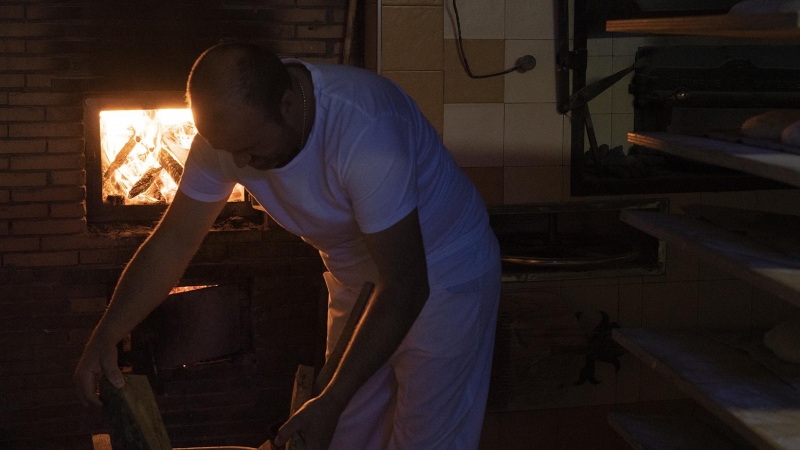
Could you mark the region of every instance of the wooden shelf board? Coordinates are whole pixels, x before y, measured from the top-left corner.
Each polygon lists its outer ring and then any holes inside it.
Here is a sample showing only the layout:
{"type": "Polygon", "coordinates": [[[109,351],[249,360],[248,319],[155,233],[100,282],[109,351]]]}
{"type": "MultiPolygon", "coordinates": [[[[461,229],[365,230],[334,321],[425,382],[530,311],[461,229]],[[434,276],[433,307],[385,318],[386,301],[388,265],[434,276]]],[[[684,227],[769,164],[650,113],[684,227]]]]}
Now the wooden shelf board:
{"type": "Polygon", "coordinates": [[[800,449],[800,393],[754,360],[745,352],[723,344],[693,331],[659,331],[639,329],[614,329],[613,339],[658,373],[672,380],[675,384],[747,441],[761,449],[800,449]]]}
{"type": "Polygon", "coordinates": [[[709,425],[696,419],[684,417],[642,415],[636,414],[610,413],[608,419],[609,424],[634,450],[674,450],[697,449],[732,450],[743,450],[753,448],[743,443],[733,441],[709,425]]]}
{"type": "Polygon", "coordinates": [[[778,39],[800,39],[800,19],[797,12],[768,14],[730,14],[665,18],[614,20],[607,21],[606,31],[628,33],[709,36],[778,39]]]}
{"type": "Polygon", "coordinates": [[[701,259],[707,261],[744,280],[789,302],[800,306],[800,261],[792,256],[784,254],[751,240],[746,237],[700,220],[673,214],[641,211],[623,210],[619,216],[622,221],[640,230],[696,255],[701,259]]]}
{"type": "Polygon", "coordinates": [[[700,137],[674,134],[663,132],[635,132],[628,134],[628,142],[657,150],[691,160],[736,170],[769,179],[800,187],[800,155],[780,152],[774,150],[700,137]]]}

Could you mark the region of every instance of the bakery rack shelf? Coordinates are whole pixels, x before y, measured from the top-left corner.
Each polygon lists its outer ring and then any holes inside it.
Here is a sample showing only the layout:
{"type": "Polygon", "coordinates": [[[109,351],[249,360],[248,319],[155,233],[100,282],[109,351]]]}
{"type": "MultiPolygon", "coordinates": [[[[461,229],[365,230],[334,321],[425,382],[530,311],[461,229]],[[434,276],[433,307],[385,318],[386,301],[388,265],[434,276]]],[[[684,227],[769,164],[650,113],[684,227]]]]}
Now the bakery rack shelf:
{"type": "MultiPolygon", "coordinates": [[[[614,329],[614,340],[648,366],[667,378],[701,405],[749,445],[762,449],[800,449],[800,366],[780,361],[763,344],[762,333],[735,332],[730,334],[750,336],[735,343],[708,332],[675,330],[614,329]]],[[[800,258],[789,254],[791,246],[785,236],[746,235],[691,217],[656,212],[622,211],[620,220],[679,248],[795,305],[800,305],[800,258]]],[[[628,142],[689,160],[738,171],[800,188],[800,153],[785,152],[718,139],[661,132],[634,132],[628,134],[628,142]]],[[[607,32],[636,34],[729,37],[800,42],[800,12],[787,12],[774,14],[730,14],[683,17],[619,20],[607,21],[607,32]]],[[[695,443],[717,438],[718,426],[711,432],[681,423],[681,419],[616,415],[611,415],[609,422],[635,449],[728,448],[726,443],[695,443]]],[[[730,442],[731,448],[741,448],[739,442],[730,442]]]]}
{"type": "Polygon", "coordinates": [[[608,419],[610,425],[631,447],[637,450],[674,450],[697,449],[732,450],[745,450],[753,447],[732,440],[709,424],[698,420],[691,420],[685,417],[663,416],[653,416],[623,413],[611,413],[608,419]]]}
{"type": "Polygon", "coordinates": [[[665,241],[669,245],[674,245],[739,277],[744,280],[793,304],[800,305],[800,259],[776,250],[742,235],[705,222],[700,220],[674,214],[625,210],[620,215],[622,221],[642,231],[665,241]]]}
{"type": "Polygon", "coordinates": [[[798,12],[787,12],[783,13],[747,14],[727,14],[683,17],[613,20],[607,21],[605,31],[612,32],[644,34],[687,35],[769,39],[800,39],[800,18],[798,12]]]}
{"type": "Polygon", "coordinates": [[[628,142],[691,160],[735,170],[788,184],[793,186],[800,187],[800,155],[709,138],[663,132],[633,132],[628,134],[628,142]]]}
{"type": "Polygon", "coordinates": [[[655,371],[673,381],[676,386],[695,400],[745,440],[760,449],[800,449],[800,395],[793,385],[755,359],[747,352],[695,331],[676,330],[664,331],[637,329],[617,329],[612,332],[614,340],[655,371]]]}

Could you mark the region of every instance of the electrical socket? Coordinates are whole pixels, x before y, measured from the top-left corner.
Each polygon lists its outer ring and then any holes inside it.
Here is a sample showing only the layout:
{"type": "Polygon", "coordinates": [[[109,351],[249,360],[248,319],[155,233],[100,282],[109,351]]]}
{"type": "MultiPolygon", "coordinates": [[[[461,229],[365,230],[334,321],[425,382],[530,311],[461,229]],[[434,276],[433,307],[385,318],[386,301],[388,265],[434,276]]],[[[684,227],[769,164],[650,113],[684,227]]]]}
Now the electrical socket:
{"type": "Polygon", "coordinates": [[[531,55],[524,55],[517,60],[515,64],[518,73],[523,73],[531,70],[535,68],[537,63],[535,58],[531,55]]]}

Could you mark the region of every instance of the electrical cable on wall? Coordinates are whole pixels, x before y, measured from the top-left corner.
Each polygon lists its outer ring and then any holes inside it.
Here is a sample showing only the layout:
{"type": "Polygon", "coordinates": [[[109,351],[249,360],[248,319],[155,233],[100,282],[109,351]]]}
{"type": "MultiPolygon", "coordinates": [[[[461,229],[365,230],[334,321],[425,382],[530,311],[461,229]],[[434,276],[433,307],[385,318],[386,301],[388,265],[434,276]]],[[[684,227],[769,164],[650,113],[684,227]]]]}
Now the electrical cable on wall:
{"type": "Polygon", "coordinates": [[[456,21],[458,49],[460,60],[465,71],[470,78],[476,79],[480,79],[493,77],[508,74],[515,71],[523,73],[533,69],[536,65],[536,59],[531,55],[524,55],[516,61],[515,66],[500,72],[481,75],[474,75],[471,71],[463,46],[459,15],[456,3],[456,0],[452,0],[452,3],[456,21]]]}

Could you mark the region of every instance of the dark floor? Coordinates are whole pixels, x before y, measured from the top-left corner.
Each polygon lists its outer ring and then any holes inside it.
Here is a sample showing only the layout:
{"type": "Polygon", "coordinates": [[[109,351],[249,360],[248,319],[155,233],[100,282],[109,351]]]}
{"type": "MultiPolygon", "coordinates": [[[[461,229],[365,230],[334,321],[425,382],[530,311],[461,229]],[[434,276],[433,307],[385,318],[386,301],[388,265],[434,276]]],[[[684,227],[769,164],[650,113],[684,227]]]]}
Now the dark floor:
{"type": "Polygon", "coordinates": [[[628,450],[632,448],[608,425],[607,414],[613,412],[626,412],[648,414],[694,414],[698,407],[696,403],[687,399],[654,401],[610,405],[586,406],[580,407],[507,412],[493,412],[487,413],[481,438],[480,450],[529,450],[533,449],[552,450],[628,450]]]}

